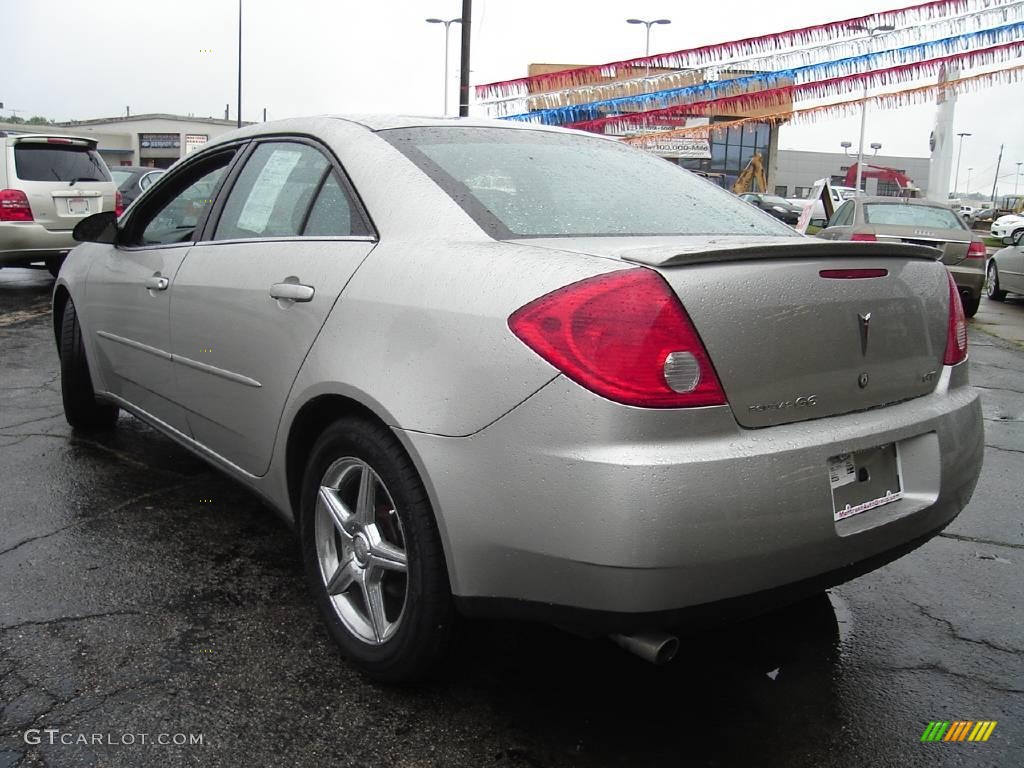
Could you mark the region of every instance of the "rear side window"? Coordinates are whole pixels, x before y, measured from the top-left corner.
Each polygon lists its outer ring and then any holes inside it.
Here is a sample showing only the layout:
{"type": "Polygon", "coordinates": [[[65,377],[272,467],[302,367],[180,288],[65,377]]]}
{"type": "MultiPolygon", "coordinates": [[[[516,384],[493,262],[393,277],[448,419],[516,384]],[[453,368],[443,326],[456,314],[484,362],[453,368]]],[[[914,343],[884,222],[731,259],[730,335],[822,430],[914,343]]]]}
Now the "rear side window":
{"type": "Polygon", "coordinates": [[[16,176],[24,181],[74,182],[79,181],[110,181],[111,178],[105,164],[97,152],[83,146],[19,142],[14,148],[16,176]]]}
{"type": "Polygon", "coordinates": [[[477,127],[424,127],[381,131],[377,133],[412,160],[487,232],[496,238],[604,235],[753,235],[798,236],[792,229],[769,217],[729,193],[655,155],[600,138],[543,131],[477,127]]]}
{"type": "Polygon", "coordinates": [[[335,174],[331,173],[324,183],[311,210],[303,235],[308,236],[347,236],[363,233],[357,217],[357,231],[353,231],[351,205],[335,174]]]}
{"type": "Polygon", "coordinates": [[[945,207],[901,204],[869,204],[865,206],[865,220],[872,225],[913,226],[949,229],[967,229],[960,217],[950,209],[945,207]]]}

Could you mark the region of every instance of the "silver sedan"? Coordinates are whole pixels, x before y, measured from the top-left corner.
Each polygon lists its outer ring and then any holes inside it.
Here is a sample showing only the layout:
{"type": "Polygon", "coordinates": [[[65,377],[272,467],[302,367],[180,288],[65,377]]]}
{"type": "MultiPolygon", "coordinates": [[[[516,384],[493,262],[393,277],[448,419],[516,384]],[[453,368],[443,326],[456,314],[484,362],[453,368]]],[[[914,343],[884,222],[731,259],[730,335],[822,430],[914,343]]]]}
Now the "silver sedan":
{"type": "Polygon", "coordinates": [[[957,290],[931,248],[885,243],[832,243],[803,236],[689,172],[612,140],[563,130],[487,121],[384,117],[323,117],[259,124],[225,136],[178,163],[120,219],[102,213],[83,221],[54,293],[53,312],[67,419],[78,430],[113,429],[121,409],[143,420],[257,492],[297,529],[312,593],[334,637],[353,662],[381,680],[412,679],[438,669],[462,616],[503,616],[545,621],[614,640],[651,661],[667,659],[678,644],[672,630],[702,615],[755,612],[809,594],[883,565],[934,536],[968,504],[980,471],[983,441],[979,398],[968,382],[966,325],[957,290]]]}

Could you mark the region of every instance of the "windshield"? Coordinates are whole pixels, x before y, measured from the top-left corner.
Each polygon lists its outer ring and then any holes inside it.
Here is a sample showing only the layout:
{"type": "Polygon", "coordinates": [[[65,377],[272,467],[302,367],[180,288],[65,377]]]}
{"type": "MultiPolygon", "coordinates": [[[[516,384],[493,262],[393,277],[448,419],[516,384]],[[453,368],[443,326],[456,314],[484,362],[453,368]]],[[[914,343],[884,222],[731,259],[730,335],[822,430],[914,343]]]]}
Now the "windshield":
{"type": "Polygon", "coordinates": [[[603,138],[549,132],[496,128],[427,127],[383,131],[379,134],[418,165],[487,232],[496,238],[525,237],[633,235],[798,235],[790,228],[703,179],[659,157],[603,138]]]}
{"type": "Polygon", "coordinates": [[[935,206],[910,205],[898,204],[865,204],[865,220],[868,224],[879,225],[906,226],[918,226],[948,229],[966,229],[959,216],[947,207],[935,206]]]}
{"type": "Polygon", "coordinates": [[[773,196],[765,195],[762,199],[766,202],[773,205],[789,206],[789,202],[782,198],[777,196],[773,196]]]}
{"type": "Polygon", "coordinates": [[[14,146],[16,172],[18,179],[25,181],[46,181],[61,182],[84,181],[110,181],[110,176],[106,167],[98,153],[84,146],[47,144],[20,142],[14,146]]]}

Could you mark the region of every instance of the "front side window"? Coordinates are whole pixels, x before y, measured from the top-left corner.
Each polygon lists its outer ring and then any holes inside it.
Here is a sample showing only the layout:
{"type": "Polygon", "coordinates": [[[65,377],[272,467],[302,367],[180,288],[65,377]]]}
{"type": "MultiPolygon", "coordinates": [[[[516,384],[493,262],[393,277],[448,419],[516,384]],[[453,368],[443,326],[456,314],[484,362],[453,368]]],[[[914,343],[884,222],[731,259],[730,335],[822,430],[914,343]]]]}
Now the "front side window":
{"type": "Polygon", "coordinates": [[[168,189],[168,196],[153,197],[129,224],[127,240],[138,245],[153,245],[189,242],[196,236],[195,230],[212,204],[219,183],[233,156],[233,151],[209,157],[182,174],[176,174],[177,178],[168,189]]]}
{"type": "Polygon", "coordinates": [[[381,131],[377,133],[411,159],[487,232],[497,238],[624,235],[751,235],[800,236],[779,221],[764,216],[733,195],[656,156],[602,138],[516,129],[444,127],[422,127],[381,131]]]}
{"type": "Polygon", "coordinates": [[[96,151],[82,145],[26,142],[22,141],[14,145],[15,167],[17,178],[24,181],[74,182],[89,181],[110,181],[111,177],[104,162],[96,151]]]}
{"type": "Polygon", "coordinates": [[[841,226],[845,226],[851,224],[854,202],[847,201],[841,205],[834,213],[827,225],[828,227],[841,226]]]}

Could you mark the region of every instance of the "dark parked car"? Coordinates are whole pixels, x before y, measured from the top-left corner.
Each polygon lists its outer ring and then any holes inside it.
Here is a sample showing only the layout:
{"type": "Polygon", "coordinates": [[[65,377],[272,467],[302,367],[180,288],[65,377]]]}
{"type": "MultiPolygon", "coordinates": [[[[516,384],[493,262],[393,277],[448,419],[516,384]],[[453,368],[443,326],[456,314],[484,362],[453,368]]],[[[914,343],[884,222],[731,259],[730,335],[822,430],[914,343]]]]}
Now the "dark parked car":
{"type": "Polygon", "coordinates": [[[121,194],[124,207],[132,203],[135,199],[163,174],[166,170],[149,167],[120,166],[111,168],[110,172],[121,194]]]}
{"type": "Polygon", "coordinates": [[[796,225],[802,210],[802,208],[779,196],[756,193],[747,193],[739,195],[741,199],[758,207],[775,217],[788,224],[796,225]]]}

